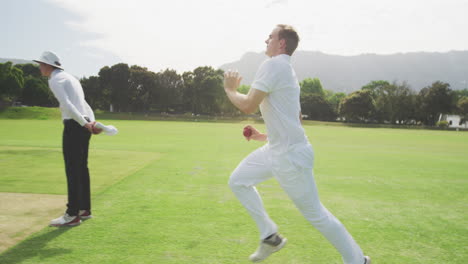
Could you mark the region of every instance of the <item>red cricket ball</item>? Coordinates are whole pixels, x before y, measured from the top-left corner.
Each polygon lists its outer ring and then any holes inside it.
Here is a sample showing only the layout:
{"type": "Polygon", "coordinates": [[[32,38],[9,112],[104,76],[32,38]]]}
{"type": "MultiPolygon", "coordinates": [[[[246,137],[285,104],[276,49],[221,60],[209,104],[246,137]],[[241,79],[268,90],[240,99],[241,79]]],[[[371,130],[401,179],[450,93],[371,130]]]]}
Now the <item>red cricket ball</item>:
{"type": "Polygon", "coordinates": [[[251,128],[247,127],[245,127],[243,131],[243,135],[248,138],[249,137],[252,135],[252,131],[251,128]]]}

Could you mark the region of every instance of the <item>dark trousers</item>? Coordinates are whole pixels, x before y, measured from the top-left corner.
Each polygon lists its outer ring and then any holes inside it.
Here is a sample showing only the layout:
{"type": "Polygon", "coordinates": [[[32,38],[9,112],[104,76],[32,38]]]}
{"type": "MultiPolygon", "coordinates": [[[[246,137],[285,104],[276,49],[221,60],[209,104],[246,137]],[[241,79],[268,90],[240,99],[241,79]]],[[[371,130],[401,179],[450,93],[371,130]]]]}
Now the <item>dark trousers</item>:
{"type": "Polygon", "coordinates": [[[91,210],[90,185],[90,177],[87,163],[89,144],[91,133],[84,127],[72,119],[64,119],[63,143],[62,145],[67,179],[68,197],[67,209],[66,213],[72,216],[78,215],[79,210],[91,210]]]}

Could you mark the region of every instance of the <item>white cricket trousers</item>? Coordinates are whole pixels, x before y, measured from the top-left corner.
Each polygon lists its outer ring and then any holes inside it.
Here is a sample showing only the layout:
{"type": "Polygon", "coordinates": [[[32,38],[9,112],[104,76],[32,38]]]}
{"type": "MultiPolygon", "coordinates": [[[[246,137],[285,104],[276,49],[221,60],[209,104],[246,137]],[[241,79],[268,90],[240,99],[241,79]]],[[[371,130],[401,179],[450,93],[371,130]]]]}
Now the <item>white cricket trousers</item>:
{"type": "Polygon", "coordinates": [[[229,186],[256,223],[260,233],[260,239],[264,239],[278,231],[278,227],[265,211],[262,200],[255,186],[271,177],[275,178],[303,215],[341,254],[345,264],[364,264],[363,252],[340,221],[334,216],[321,204],[313,175],[313,151],[310,144],[301,146],[286,154],[276,155],[270,150],[267,144],[248,155],[233,172],[229,180],[229,186]]]}

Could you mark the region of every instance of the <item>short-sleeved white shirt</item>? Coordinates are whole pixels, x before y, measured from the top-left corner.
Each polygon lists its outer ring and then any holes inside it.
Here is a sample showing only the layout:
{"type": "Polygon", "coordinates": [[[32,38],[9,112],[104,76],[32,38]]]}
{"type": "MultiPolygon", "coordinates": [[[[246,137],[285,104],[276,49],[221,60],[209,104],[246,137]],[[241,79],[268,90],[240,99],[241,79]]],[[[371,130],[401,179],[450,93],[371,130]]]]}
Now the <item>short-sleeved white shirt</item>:
{"type": "Polygon", "coordinates": [[[261,113],[266,125],[267,131],[269,148],[275,153],[279,155],[309,144],[300,120],[300,87],[294,70],[290,62],[290,55],[282,54],[266,60],[260,67],[251,86],[252,88],[268,93],[260,105],[261,113]]]}
{"type": "Polygon", "coordinates": [[[86,101],[82,87],[79,81],[71,75],[60,69],[55,69],[52,73],[49,80],[49,87],[59,102],[62,115],[62,119],[73,119],[83,126],[88,122],[84,117],[88,117],[91,121],[95,120],[94,112],[86,101]]]}

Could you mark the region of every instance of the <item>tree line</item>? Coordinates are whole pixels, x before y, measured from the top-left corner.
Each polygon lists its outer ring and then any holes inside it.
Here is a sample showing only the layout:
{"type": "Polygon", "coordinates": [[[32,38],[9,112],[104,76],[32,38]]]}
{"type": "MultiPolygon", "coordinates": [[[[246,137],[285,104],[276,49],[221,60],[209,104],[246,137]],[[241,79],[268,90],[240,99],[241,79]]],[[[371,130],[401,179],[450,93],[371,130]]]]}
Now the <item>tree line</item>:
{"type": "MultiPolygon", "coordinates": [[[[211,115],[235,116],[241,114],[228,100],[223,91],[223,70],[205,66],[179,74],[174,70],[168,69],[155,73],[143,67],[121,63],[101,68],[97,76],[80,78],[88,102],[94,109],[109,110],[117,112],[170,113],[180,114],[185,113],[211,115]]],[[[300,82],[301,90],[300,96],[302,113],[306,119],[329,121],[340,121],[366,123],[418,124],[435,125],[440,114],[456,113],[468,118],[468,90],[451,91],[449,83],[437,81],[417,92],[413,91],[407,83],[390,82],[383,80],[372,81],[357,91],[347,94],[324,89],[318,78],[306,78],[300,82]]],[[[33,64],[20,64],[14,65],[10,62],[0,64],[0,105],[6,106],[18,101],[25,105],[53,107],[58,105],[47,84],[47,79],[41,76],[38,66],[33,64]]],[[[246,94],[251,87],[242,84],[238,91],[246,94]]]]}
{"type": "Polygon", "coordinates": [[[458,114],[462,116],[464,121],[468,120],[468,89],[460,90],[451,90],[448,83],[437,81],[417,92],[413,91],[406,82],[399,83],[395,82],[391,83],[384,80],[372,81],[358,90],[347,95],[343,93],[335,93],[323,89],[319,79],[306,79],[301,82],[301,105],[303,113],[307,114],[311,119],[329,121],[340,119],[347,122],[368,123],[414,124],[435,125],[438,120],[440,114],[458,114]]]}
{"type": "Polygon", "coordinates": [[[47,78],[42,77],[38,66],[33,64],[18,64],[14,65],[10,62],[0,63],[0,110],[11,105],[15,102],[20,101],[24,104],[33,106],[45,106],[47,107],[58,106],[58,103],[48,87],[47,78]]]}

